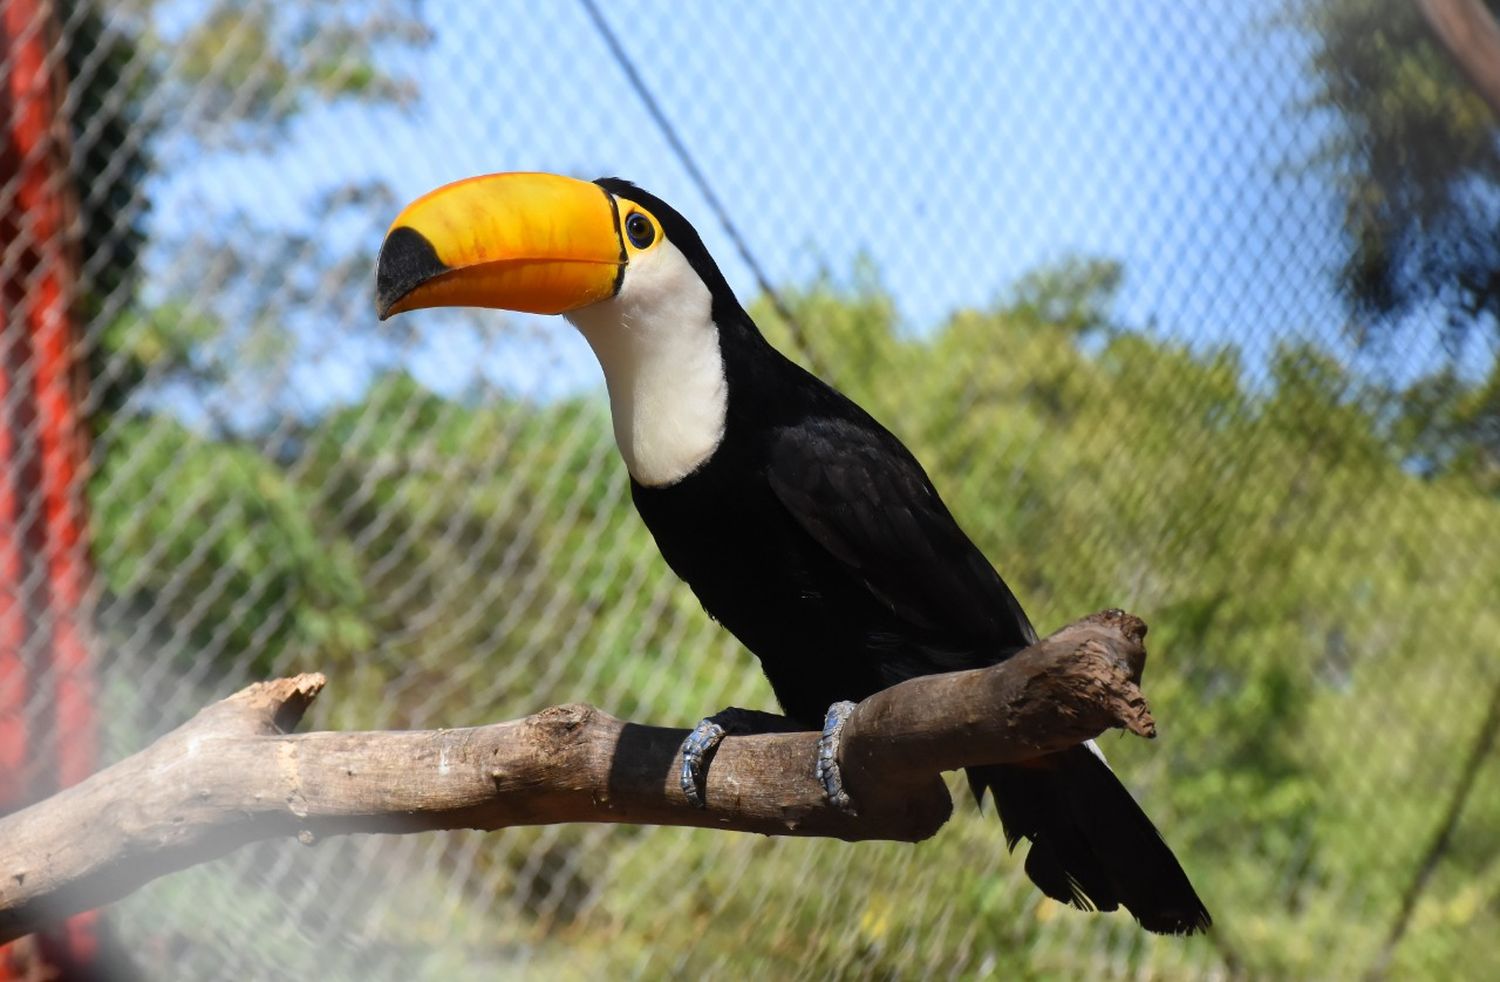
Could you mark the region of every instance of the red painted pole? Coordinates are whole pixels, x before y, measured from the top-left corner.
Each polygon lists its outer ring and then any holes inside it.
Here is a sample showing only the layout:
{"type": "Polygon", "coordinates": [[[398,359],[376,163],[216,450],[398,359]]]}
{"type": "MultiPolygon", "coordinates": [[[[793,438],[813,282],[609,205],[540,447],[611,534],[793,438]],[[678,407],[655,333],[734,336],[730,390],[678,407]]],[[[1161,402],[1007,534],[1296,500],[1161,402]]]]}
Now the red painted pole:
{"type": "MultiPolygon", "coordinates": [[[[85,611],[89,573],[83,487],[88,445],[80,410],[77,337],[71,310],[75,289],[74,215],[66,123],[60,111],[65,87],[54,12],[48,0],[0,0],[3,79],[0,112],[4,143],[0,148],[0,811],[9,811],[82,779],[95,769],[97,749],[96,697],[85,611]]],[[[84,914],[31,943],[0,952],[0,977],[91,976],[100,971],[96,914],[84,914]]]]}

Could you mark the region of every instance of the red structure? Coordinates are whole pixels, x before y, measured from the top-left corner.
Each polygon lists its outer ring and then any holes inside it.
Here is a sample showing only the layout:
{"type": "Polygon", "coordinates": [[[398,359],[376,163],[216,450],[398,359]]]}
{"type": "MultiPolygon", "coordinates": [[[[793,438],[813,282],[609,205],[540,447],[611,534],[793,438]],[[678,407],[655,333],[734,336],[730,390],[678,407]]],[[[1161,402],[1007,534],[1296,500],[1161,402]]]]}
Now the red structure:
{"type": "MultiPolygon", "coordinates": [[[[0,261],[0,813],[11,811],[83,778],[95,768],[97,735],[94,685],[85,610],[89,573],[84,495],[87,438],[80,410],[80,359],[71,307],[75,295],[74,192],[69,175],[67,125],[60,111],[66,88],[54,14],[50,0],[0,0],[0,261]]],[[[0,950],[0,978],[84,977],[99,972],[96,914],[84,914],[53,933],[0,950]]]]}

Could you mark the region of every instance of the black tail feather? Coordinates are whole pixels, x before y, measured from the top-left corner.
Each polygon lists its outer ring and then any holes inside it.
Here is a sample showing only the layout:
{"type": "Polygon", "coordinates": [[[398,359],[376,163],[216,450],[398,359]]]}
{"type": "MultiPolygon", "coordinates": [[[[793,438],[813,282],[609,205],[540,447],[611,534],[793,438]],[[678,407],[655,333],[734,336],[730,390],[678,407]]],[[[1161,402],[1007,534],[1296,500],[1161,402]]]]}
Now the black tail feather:
{"type": "Polygon", "coordinates": [[[1123,904],[1148,931],[1169,934],[1189,934],[1208,929],[1212,919],[1176,859],[1154,826],[1103,760],[1085,747],[1077,747],[1035,763],[1041,766],[1003,765],[970,768],[967,777],[978,799],[988,787],[995,800],[1010,849],[1023,837],[1031,842],[1025,865],[1029,878],[1048,896],[1081,909],[1115,910],[1123,904]]]}

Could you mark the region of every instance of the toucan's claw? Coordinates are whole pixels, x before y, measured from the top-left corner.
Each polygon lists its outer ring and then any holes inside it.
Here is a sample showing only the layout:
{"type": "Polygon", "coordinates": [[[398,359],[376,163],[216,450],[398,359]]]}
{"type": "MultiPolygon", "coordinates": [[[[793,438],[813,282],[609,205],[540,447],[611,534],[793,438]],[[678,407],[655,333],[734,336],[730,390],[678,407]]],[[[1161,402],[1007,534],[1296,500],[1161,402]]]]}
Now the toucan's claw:
{"type": "Polygon", "coordinates": [[[843,729],[856,704],[850,701],[840,701],[830,706],[826,714],[824,728],[818,744],[816,762],[816,774],[830,802],[839,809],[852,816],[858,815],[852,800],[844,787],[838,756],[843,729]]]}
{"type": "Polygon", "coordinates": [[[700,721],[682,745],[682,766],[680,774],[680,785],[684,794],[692,805],[699,808],[706,807],[705,793],[706,779],[705,769],[712,755],[726,735],[742,735],[756,731],[752,720],[767,715],[734,707],[729,707],[700,721]]]}

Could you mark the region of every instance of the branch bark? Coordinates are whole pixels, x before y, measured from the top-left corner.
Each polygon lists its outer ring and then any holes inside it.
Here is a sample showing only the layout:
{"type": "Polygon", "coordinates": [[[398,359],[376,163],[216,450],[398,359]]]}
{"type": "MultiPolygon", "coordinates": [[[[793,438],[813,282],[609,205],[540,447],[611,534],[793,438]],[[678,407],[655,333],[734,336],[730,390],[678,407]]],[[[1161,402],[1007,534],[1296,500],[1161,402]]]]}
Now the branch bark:
{"type": "Polygon", "coordinates": [[[1494,113],[1500,119],[1500,26],[1481,0],[1416,0],[1417,5],[1434,34],[1494,113]]]}
{"type": "Polygon", "coordinates": [[[840,760],[860,814],[852,817],[829,805],[814,774],[816,732],[774,732],[726,738],[707,769],[706,809],[692,807],[677,785],[685,730],[623,722],[587,705],[556,706],[521,720],[453,730],[289,733],[326,682],[320,673],[258,683],[210,706],[151,746],[43,802],[0,820],[0,944],[117,898],[160,876],[222,855],[252,841],[290,835],[308,844],[329,835],[465,828],[485,829],[579,821],[695,826],[773,834],[920,841],[945,824],[952,805],[940,772],[971,765],[1026,759],[1072,746],[1115,726],[1153,737],[1154,724],[1138,686],[1145,658],[1143,622],[1121,611],[1105,611],[1076,622],[992,668],[913,679],[864,700],[845,726],[840,760]]]}

